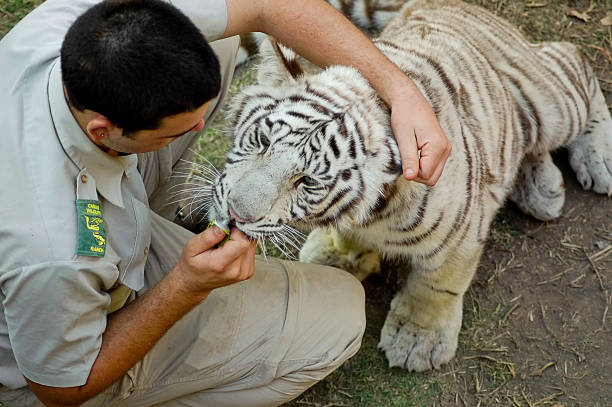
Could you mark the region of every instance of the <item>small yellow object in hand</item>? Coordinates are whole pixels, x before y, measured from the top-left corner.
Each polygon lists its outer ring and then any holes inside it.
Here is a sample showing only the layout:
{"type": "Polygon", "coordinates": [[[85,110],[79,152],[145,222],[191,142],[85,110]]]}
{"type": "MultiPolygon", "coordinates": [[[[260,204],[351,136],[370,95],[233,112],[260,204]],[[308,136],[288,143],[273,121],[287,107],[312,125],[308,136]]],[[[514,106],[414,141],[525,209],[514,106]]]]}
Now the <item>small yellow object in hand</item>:
{"type": "Polygon", "coordinates": [[[226,235],[226,237],[219,243],[214,247],[217,248],[223,246],[230,238],[230,231],[226,229],[227,227],[228,226],[221,225],[218,223],[213,219],[208,225],[206,229],[207,229],[215,225],[221,229],[226,235]]]}

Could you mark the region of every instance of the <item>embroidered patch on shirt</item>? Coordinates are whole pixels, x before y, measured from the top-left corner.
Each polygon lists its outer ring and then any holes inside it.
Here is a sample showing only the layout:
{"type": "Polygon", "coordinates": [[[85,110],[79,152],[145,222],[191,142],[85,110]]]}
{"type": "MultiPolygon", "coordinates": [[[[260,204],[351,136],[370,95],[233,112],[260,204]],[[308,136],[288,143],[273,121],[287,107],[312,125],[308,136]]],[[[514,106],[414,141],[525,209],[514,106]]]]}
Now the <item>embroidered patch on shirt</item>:
{"type": "Polygon", "coordinates": [[[106,234],[100,201],[94,200],[77,199],[76,201],[78,224],[78,230],[77,255],[97,257],[104,257],[106,244],[106,234]]]}

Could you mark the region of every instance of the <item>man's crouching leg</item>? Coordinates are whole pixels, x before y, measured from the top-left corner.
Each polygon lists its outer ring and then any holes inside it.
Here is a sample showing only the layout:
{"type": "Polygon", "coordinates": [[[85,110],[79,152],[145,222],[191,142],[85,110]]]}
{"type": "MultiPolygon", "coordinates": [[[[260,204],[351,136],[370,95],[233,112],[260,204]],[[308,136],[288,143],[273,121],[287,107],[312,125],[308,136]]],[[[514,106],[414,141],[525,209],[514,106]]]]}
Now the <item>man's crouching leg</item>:
{"type": "MultiPolygon", "coordinates": [[[[336,268],[311,264],[257,258],[255,275],[249,280],[215,290],[200,304],[175,324],[142,360],[129,370],[125,377],[93,401],[91,406],[216,406],[276,406],[293,399],[338,367],[359,349],[365,326],[365,304],[363,287],[353,276],[336,268]]],[[[149,276],[156,276],[154,269],[168,269],[179,254],[180,241],[188,238],[189,232],[165,220],[153,223],[161,228],[154,236],[163,237],[164,242],[151,242],[149,276]]]]}
{"type": "MultiPolygon", "coordinates": [[[[364,294],[362,286],[352,275],[334,268],[311,264],[272,260],[268,264],[259,260],[256,264],[259,274],[274,273],[287,275],[287,298],[282,307],[287,311],[280,327],[273,328],[280,320],[263,317],[262,322],[271,329],[279,329],[277,338],[264,345],[268,350],[268,355],[263,354],[258,366],[249,372],[253,377],[242,382],[232,383],[178,400],[176,406],[276,406],[293,399],[337,368],[358,351],[365,327],[364,294]]],[[[253,324],[258,324],[258,317],[254,317],[253,324]]],[[[278,300],[270,299],[272,303],[278,300]]]]}

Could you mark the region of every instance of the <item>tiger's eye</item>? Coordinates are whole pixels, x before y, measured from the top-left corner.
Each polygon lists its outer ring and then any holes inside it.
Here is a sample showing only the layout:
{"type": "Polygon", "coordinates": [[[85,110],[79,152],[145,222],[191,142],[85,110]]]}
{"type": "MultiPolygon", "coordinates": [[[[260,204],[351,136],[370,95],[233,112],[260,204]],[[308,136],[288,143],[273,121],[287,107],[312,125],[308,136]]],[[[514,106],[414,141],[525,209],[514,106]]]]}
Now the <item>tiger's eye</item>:
{"type": "Polygon", "coordinates": [[[259,133],[259,138],[260,144],[264,147],[268,147],[270,144],[270,140],[261,130],[259,133]]]}
{"type": "Polygon", "coordinates": [[[294,186],[297,187],[301,184],[303,184],[308,187],[313,187],[317,185],[318,185],[318,181],[315,179],[309,176],[302,176],[294,182],[294,186]]]}

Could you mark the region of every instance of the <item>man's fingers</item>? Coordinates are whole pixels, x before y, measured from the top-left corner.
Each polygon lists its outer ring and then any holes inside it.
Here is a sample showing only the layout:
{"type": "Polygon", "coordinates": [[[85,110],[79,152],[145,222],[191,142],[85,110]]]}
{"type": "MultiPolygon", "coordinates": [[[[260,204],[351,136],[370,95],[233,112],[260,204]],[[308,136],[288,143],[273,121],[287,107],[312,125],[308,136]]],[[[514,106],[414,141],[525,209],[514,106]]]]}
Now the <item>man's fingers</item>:
{"type": "Polygon", "coordinates": [[[245,254],[242,259],[241,268],[241,273],[244,280],[248,279],[253,276],[254,270],[254,263],[257,246],[257,241],[252,241],[249,246],[245,254]]]}
{"type": "Polygon", "coordinates": [[[444,167],[443,165],[439,165],[435,170],[433,174],[432,174],[427,178],[426,178],[419,176],[414,179],[414,181],[425,184],[425,185],[432,186],[436,184],[440,177],[443,171],[444,167]]]}
{"type": "Polygon", "coordinates": [[[216,226],[211,227],[196,235],[187,242],[184,249],[187,254],[192,257],[211,249],[217,244],[221,242],[226,236],[226,235],[220,228],[216,226]]]}
{"type": "Polygon", "coordinates": [[[256,242],[249,242],[247,248],[239,256],[234,258],[230,263],[226,264],[224,268],[228,276],[230,276],[235,281],[243,281],[249,279],[253,275],[256,246],[256,242]]]}
{"type": "Polygon", "coordinates": [[[417,177],[419,169],[419,157],[416,137],[411,128],[411,131],[399,133],[394,130],[394,134],[401,134],[400,137],[396,136],[396,139],[402,162],[402,171],[405,178],[411,180],[417,177]]]}
{"type": "Polygon", "coordinates": [[[413,180],[432,186],[437,182],[442,173],[446,161],[450,154],[451,150],[450,143],[435,144],[427,142],[423,145],[420,154],[420,163],[418,176],[413,180]]]}
{"type": "Polygon", "coordinates": [[[212,253],[211,252],[212,258],[207,260],[211,265],[217,269],[223,269],[240,258],[242,256],[250,249],[250,241],[244,234],[237,229],[233,228],[231,231],[231,237],[224,245],[218,248],[212,253]]]}

